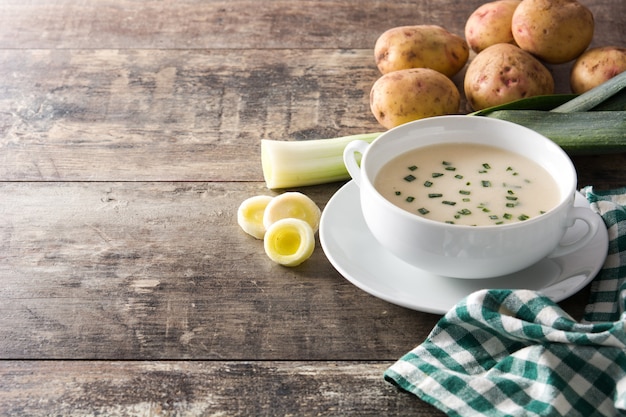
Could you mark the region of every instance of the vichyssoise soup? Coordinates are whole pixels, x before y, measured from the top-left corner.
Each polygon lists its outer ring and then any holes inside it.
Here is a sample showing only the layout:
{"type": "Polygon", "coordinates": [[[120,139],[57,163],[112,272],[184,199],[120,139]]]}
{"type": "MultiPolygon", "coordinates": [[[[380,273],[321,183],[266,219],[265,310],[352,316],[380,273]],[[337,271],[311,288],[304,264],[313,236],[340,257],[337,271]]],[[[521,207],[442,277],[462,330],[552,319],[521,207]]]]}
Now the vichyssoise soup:
{"type": "Polygon", "coordinates": [[[383,166],[375,178],[374,185],[378,192],[391,202],[407,211],[432,220],[454,224],[480,226],[506,224],[523,221],[547,212],[559,202],[559,188],[550,174],[537,163],[521,155],[493,146],[468,143],[442,143],[409,151],[395,158],[383,166]]]}

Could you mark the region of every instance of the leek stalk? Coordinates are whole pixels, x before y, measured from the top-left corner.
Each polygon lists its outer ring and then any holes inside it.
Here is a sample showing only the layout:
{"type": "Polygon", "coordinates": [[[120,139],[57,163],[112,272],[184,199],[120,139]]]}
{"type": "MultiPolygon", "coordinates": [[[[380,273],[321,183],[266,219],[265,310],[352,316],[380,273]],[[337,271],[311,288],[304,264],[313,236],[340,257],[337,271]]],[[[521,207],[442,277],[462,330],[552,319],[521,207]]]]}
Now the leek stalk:
{"type": "Polygon", "coordinates": [[[343,151],[347,144],[355,140],[363,140],[370,143],[383,132],[375,132],[325,139],[319,139],[300,141],[285,141],[261,139],[261,157],[263,173],[267,188],[272,189],[282,189],[286,188],[321,184],[345,180],[350,178],[343,161],[343,151]]]}

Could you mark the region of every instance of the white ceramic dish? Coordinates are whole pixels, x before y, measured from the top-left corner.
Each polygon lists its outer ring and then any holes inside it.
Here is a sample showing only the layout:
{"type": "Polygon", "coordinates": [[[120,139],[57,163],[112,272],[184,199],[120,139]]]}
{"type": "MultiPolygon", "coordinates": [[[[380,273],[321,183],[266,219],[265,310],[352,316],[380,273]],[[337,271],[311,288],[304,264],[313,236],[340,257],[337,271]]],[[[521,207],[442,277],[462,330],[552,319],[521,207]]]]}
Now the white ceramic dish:
{"type": "MultiPolygon", "coordinates": [[[[475,291],[487,288],[522,288],[540,291],[557,302],[575,294],[594,278],[603,265],[608,249],[608,234],[603,224],[590,242],[582,249],[561,257],[546,258],[526,269],[510,275],[485,279],[462,279],[439,276],[413,266],[399,259],[382,247],[369,231],[361,212],[358,186],[351,180],[339,190],[329,201],[322,214],[319,234],[322,247],[331,264],[351,283],[370,294],[391,303],[412,309],[437,314],[444,314],[460,300],[475,291]]],[[[574,239],[585,232],[586,225],[578,223],[567,232],[563,240],[574,239]]],[[[577,192],[575,206],[590,207],[585,198],[577,192]]],[[[597,221],[602,223],[601,217],[597,215],[597,221]]]]}

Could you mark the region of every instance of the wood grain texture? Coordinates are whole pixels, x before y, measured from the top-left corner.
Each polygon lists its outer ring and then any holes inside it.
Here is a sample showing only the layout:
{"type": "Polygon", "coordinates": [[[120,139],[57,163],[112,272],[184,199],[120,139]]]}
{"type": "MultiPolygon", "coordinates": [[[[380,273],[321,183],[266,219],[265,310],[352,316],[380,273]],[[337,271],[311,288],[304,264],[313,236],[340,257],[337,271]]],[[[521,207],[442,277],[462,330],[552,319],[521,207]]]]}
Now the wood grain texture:
{"type": "Polygon", "coordinates": [[[441,412],[398,390],[382,380],[381,375],[389,364],[381,362],[248,362],[204,362],[200,361],[182,362],[58,362],[27,362],[0,363],[0,376],[4,385],[0,395],[0,415],[39,415],[44,407],[47,415],[62,415],[67,417],[110,416],[264,416],[287,415],[310,416],[334,415],[349,416],[377,416],[383,406],[387,416],[417,416],[428,417],[443,416],[441,412]]]}
{"type": "MultiPolygon", "coordinates": [[[[330,266],[318,244],[313,259],[297,268],[284,268],[267,261],[261,242],[243,233],[236,223],[236,208],[249,195],[268,193],[259,184],[201,183],[106,183],[0,183],[2,253],[0,299],[0,351],[3,358],[106,359],[269,359],[292,360],[303,358],[321,360],[392,359],[426,336],[438,317],[408,310],[377,300],[348,283],[330,266]]],[[[323,209],[330,187],[317,187],[308,193],[323,209]]]]}
{"type": "MultiPolygon", "coordinates": [[[[410,24],[439,24],[461,35],[467,17],[483,0],[419,0],[387,2],[378,0],[262,1],[238,0],[135,1],[7,0],[0,3],[0,335],[0,415],[135,416],[300,415],[443,416],[431,406],[384,383],[383,370],[426,337],[440,316],[405,309],[375,298],[350,284],[329,263],[319,245],[311,259],[297,268],[283,268],[268,261],[259,242],[239,230],[234,217],[239,203],[254,194],[274,194],[263,185],[259,153],[260,139],[304,140],[381,130],[368,109],[369,89],[379,75],[372,59],[375,39],[388,27],[410,24]]],[[[605,189],[624,186],[626,154],[574,157],[580,184],[605,189]]],[[[596,17],[595,45],[624,44],[626,4],[623,0],[584,0],[596,17]]],[[[341,183],[301,188],[323,208],[341,183]]],[[[560,303],[574,318],[581,318],[589,288],[560,303]]],[[[570,64],[551,66],[558,92],[566,92],[570,64]]],[[[461,87],[462,72],[453,79],[461,87]]]]}

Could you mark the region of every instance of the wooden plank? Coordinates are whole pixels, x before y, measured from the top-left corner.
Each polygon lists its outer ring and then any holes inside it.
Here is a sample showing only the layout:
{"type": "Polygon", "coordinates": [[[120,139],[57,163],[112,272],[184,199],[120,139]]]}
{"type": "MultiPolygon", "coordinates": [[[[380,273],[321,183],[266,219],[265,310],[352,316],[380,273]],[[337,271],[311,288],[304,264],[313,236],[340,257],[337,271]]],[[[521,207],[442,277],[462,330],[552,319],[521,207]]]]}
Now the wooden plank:
{"type": "MultiPolygon", "coordinates": [[[[106,48],[215,49],[249,48],[260,49],[304,48],[350,49],[371,48],[379,34],[390,27],[417,24],[437,24],[463,36],[465,22],[473,10],[482,4],[484,0],[421,2],[402,1],[390,2],[351,0],[325,1],[322,8],[317,2],[284,0],[264,1],[261,8],[255,0],[179,1],[175,2],[149,1],[120,1],[76,2],[71,0],[31,1],[10,0],[0,3],[0,48],[71,48],[98,49],[106,48]]],[[[587,1],[583,1],[593,12],[599,32],[612,28],[604,33],[602,43],[621,44],[626,28],[623,17],[626,13],[626,6],[622,0],[587,1]]]]}
{"type": "Polygon", "coordinates": [[[380,362],[204,362],[200,361],[182,362],[65,362],[34,361],[30,362],[0,362],[0,415],[48,416],[52,415],[75,416],[205,416],[212,415],[245,416],[291,415],[304,416],[363,416],[368,415],[437,417],[445,415],[433,407],[411,395],[401,392],[383,380],[382,373],[392,363],[380,362]]]}
{"type": "Polygon", "coordinates": [[[15,1],[2,2],[0,9],[0,48],[112,48],[211,49],[252,48],[256,49],[311,48],[344,49],[371,47],[380,33],[392,26],[423,23],[434,23],[448,26],[462,35],[465,17],[482,1],[476,0],[459,3],[453,0],[438,1],[436,5],[425,2],[421,7],[413,2],[388,2],[349,0],[325,1],[322,8],[317,2],[284,0],[276,1],[264,1],[261,8],[256,0],[182,1],[173,2],[151,1],[123,1],[75,2],[68,0],[23,2],[15,1]]]}
{"type": "MultiPolygon", "coordinates": [[[[409,311],[377,299],[352,286],[332,268],[319,245],[310,261],[296,268],[285,268],[272,263],[263,252],[262,243],[242,232],[236,223],[236,210],[242,200],[252,195],[268,192],[258,183],[0,183],[0,341],[1,358],[112,359],[339,359],[395,358],[424,338],[438,319],[435,315],[409,311]]],[[[336,187],[313,187],[307,192],[322,208],[336,187]]]]}
{"type": "Polygon", "coordinates": [[[269,55],[262,51],[212,51],[98,50],[92,51],[38,50],[32,51],[0,50],[0,72],[9,75],[0,79],[0,180],[72,180],[91,181],[114,180],[145,180],[262,181],[259,138],[286,139],[305,139],[380,130],[369,110],[368,95],[376,74],[370,51],[280,50],[269,55]]]}

